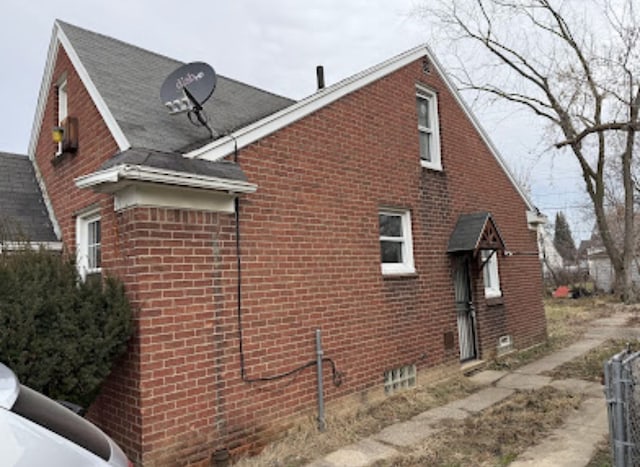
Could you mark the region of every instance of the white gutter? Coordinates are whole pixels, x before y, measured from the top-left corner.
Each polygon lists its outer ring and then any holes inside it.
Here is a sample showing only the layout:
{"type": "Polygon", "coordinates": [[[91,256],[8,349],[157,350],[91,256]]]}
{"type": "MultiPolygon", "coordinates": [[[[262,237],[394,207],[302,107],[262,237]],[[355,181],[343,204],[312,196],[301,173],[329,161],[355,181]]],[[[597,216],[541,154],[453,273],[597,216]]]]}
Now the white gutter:
{"type": "Polygon", "coordinates": [[[17,251],[23,249],[24,247],[28,247],[33,250],[36,250],[42,247],[43,248],[50,251],[62,251],[62,242],[29,242],[12,241],[8,242],[0,242],[0,252],[5,251],[17,251]]]}
{"type": "Polygon", "coordinates": [[[257,189],[257,185],[242,181],[225,179],[194,174],[187,174],[183,172],[169,171],[146,166],[123,164],[111,168],[76,178],[75,183],[78,188],[91,188],[105,184],[115,184],[125,181],[138,181],[218,191],[233,193],[254,193],[257,189]]]}

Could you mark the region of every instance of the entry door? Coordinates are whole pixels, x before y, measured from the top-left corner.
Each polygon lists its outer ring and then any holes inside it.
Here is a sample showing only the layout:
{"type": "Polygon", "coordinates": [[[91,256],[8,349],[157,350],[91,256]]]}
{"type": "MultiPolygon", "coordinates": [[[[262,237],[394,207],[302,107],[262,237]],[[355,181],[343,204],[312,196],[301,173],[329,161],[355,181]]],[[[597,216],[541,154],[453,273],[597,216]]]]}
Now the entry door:
{"type": "Polygon", "coordinates": [[[460,359],[462,362],[477,358],[475,316],[471,286],[469,256],[465,255],[457,258],[454,273],[454,283],[460,353],[460,359]]]}

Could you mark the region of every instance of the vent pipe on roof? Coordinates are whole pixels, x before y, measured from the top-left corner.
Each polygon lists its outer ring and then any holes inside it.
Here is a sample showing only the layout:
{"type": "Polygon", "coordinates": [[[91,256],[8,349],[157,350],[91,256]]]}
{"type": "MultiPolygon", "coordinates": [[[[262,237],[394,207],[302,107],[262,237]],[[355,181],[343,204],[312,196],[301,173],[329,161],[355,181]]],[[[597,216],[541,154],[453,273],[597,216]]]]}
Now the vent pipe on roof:
{"type": "Polygon", "coordinates": [[[322,90],[325,86],[324,73],[324,69],[322,65],[318,65],[316,68],[317,82],[317,86],[318,90],[322,90]]]}

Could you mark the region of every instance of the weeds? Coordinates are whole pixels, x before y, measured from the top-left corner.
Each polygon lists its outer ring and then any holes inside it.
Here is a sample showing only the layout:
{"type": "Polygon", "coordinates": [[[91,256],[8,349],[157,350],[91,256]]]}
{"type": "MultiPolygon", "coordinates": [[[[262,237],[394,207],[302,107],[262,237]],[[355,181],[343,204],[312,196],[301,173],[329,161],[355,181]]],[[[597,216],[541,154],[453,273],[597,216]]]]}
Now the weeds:
{"type": "Polygon", "coordinates": [[[501,403],[480,413],[461,421],[450,421],[445,429],[437,433],[421,445],[398,457],[377,463],[375,467],[399,466],[397,467],[423,466],[427,465],[443,467],[453,465],[472,466],[484,466],[507,465],[529,446],[542,440],[548,432],[561,425],[569,413],[577,409],[582,400],[582,396],[549,387],[545,387],[539,390],[518,392],[501,403]]]}
{"type": "MultiPolygon", "coordinates": [[[[445,421],[443,430],[429,439],[428,443],[406,452],[400,457],[377,466],[418,466],[431,465],[443,467],[468,466],[507,466],[528,447],[538,442],[563,422],[567,415],[579,405],[581,397],[548,387],[539,390],[518,392],[502,403],[463,421],[445,421]]],[[[467,396],[478,388],[461,375],[438,384],[422,386],[390,397],[380,402],[354,409],[350,413],[330,414],[327,418],[327,431],[321,434],[317,431],[315,418],[310,417],[289,431],[284,438],[267,446],[260,455],[237,462],[236,467],[260,466],[265,467],[298,467],[338,449],[358,441],[379,431],[390,424],[407,420],[424,411],[467,396]]],[[[546,300],[545,307],[549,340],[543,344],[507,356],[492,364],[493,369],[514,369],[568,345],[577,340],[584,334],[592,320],[608,316],[616,312],[617,306],[602,298],[587,298],[578,300],[546,300]]],[[[589,362],[577,364],[582,368],[562,368],[561,378],[576,377],[590,380],[602,372],[598,362],[600,355],[588,356],[589,362]]],[[[605,355],[619,344],[615,341],[612,348],[601,349],[605,355]]],[[[591,467],[603,467],[609,464],[592,464],[591,467]]]]}

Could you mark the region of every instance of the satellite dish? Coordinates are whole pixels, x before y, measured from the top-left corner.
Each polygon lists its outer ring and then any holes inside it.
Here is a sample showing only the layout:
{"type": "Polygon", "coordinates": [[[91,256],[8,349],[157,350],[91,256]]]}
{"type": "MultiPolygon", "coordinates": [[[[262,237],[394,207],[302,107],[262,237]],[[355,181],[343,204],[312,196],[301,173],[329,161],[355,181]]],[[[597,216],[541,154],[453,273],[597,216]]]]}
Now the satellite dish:
{"type": "Polygon", "coordinates": [[[217,77],[213,68],[208,64],[201,62],[194,62],[182,66],[175,70],[167,77],[162,85],[160,92],[162,102],[169,110],[171,114],[181,113],[194,110],[197,112],[202,110],[202,106],[211,96],[215,88],[217,81],[217,77]]]}

